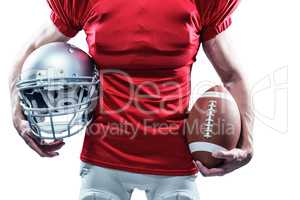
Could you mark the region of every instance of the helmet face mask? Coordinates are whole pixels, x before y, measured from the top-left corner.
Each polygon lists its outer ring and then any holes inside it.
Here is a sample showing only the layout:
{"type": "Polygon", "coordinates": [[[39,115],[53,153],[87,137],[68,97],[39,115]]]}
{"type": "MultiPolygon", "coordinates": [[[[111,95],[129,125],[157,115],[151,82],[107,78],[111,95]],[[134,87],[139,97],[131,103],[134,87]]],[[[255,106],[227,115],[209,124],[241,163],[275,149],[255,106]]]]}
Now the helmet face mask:
{"type": "Polygon", "coordinates": [[[30,62],[24,64],[27,64],[22,72],[21,78],[17,85],[23,111],[26,116],[34,134],[38,137],[44,139],[59,139],[72,136],[84,129],[87,124],[92,120],[92,113],[97,104],[99,92],[99,78],[97,68],[89,56],[79,49],[66,43],[54,43],[41,47],[41,53],[37,52],[30,58],[30,62]],[[37,66],[36,63],[47,62],[51,57],[51,61],[50,65],[55,67],[42,67],[48,65],[41,65],[37,66]],[[72,70],[73,65],[69,65],[75,62],[77,71],[72,70]],[[56,63],[61,65],[52,65],[56,63]],[[55,61],[55,56],[58,59],[55,61]]]}

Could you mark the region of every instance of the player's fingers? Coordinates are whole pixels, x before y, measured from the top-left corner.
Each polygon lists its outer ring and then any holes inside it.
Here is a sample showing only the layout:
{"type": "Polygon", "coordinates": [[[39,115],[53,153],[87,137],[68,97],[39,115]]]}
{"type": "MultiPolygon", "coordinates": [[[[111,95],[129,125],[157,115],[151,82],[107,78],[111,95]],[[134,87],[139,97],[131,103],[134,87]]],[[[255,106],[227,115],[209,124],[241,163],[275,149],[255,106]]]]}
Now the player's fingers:
{"type": "Polygon", "coordinates": [[[27,145],[42,157],[46,157],[48,155],[42,151],[38,146],[33,139],[26,134],[25,135],[24,133],[23,138],[27,145]]]}
{"type": "Polygon", "coordinates": [[[225,172],[223,168],[215,168],[209,169],[204,166],[200,161],[196,161],[196,164],[199,170],[202,175],[207,177],[208,176],[221,176],[225,174],[225,172]]]}
{"type": "Polygon", "coordinates": [[[200,172],[203,173],[207,172],[209,170],[199,161],[195,161],[195,163],[200,172]]]}
{"type": "Polygon", "coordinates": [[[45,142],[43,139],[39,145],[42,150],[49,152],[56,151],[62,148],[63,145],[64,147],[65,142],[64,144],[63,140],[55,140],[51,142],[45,142]]]}
{"type": "Polygon", "coordinates": [[[47,157],[55,157],[59,155],[59,153],[54,151],[48,151],[50,152],[45,152],[47,153],[47,157]]]}
{"type": "Polygon", "coordinates": [[[22,135],[24,140],[27,144],[32,149],[42,157],[53,157],[58,155],[58,153],[56,152],[46,152],[42,150],[36,142],[30,135],[31,134],[26,133],[22,135]]]}
{"type": "Polygon", "coordinates": [[[209,168],[208,176],[222,176],[228,173],[227,171],[222,168],[211,168],[210,170],[209,168]]]}
{"type": "Polygon", "coordinates": [[[28,131],[26,135],[31,138],[31,140],[35,143],[33,144],[35,149],[39,149],[39,152],[38,152],[41,157],[51,157],[58,156],[59,154],[58,152],[54,152],[60,149],[65,143],[64,144],[63,140],[55,140],[51,142],[48,143],[43,140],[42,140],[31,133],[31,131],[28,131]],[[40,153],[41,151],[42,153],[42,154],[40,153]]]}
{"type": "Polygon", "coordinates": [[[55,145],[53,146],[57,145],[64,144],[63,140],[61,138],[60,140],[56,140],[49,142],[44,141],[46,140],[41,140],[40,144],[44,146],[51,146],[55,145]]]}
{"type": "Polygon", "coordinates": [[[46,142],[45,140],[41,140],[39,143],[40,146],[43,147],[47,148],[49,147],[60,146],[66,144],[62,141],[64,140],[55,140],[51,142],[46,142]]]}
{"type": "Polygon", "coordinates": [[[230,163],[226,163],[219,168],[222,169],[224,174],[223,175],[227,174],[228,173],[232,172],[237,169],[241,167],[241,165],[236,163],[237,162],[228,162],[230,163]]]}
{"type": "Polygon", "coordinates": [[[220,151],[216,152],[213,152],[212,155],[213,157],[221,159],[231,160],[235,159],[236,155],[235,152],[231,151],[220,151]]]}
{"type": "Polygon", "coordinates": [[[63,141],[62,143],[58,143],[54,145],[49,145],[43,146],[45,145],[40,146],[43,150],[48,152],[51,151],[57,151],[62,148],[65,144],[63,141]]]}

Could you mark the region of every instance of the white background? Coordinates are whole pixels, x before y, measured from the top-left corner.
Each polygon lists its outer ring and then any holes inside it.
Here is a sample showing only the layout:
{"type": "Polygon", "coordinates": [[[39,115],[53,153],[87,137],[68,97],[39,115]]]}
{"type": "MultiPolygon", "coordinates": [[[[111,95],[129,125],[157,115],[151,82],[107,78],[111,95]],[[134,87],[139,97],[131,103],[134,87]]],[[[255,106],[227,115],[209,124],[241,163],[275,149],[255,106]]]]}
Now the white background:
{"type": "MultiPolygon", "coordinates": [[[[250,164],[239,170],[224,177],[212,178],[198,177],[197,182],[202,200],[214,200],[219,199],[244,200],[267,199],[278,200],[285,199],[292,200],[300,198],[299,191],[300,168],[299,161],[299,132],[296,126],[299,119],[297,115],[299,111],[298,100],[299,71],[300,65],[298,61],[300,55],[298,47],[299,43],[299,14],[297,1],[267,0],[244,0],[233,16],[234,23],[230,30],[242,64],[252,90],[254,106],[257,117],[254,133],[255,139],[255,156],[250,164]]],[[[40,158],[26,146],[13,128],[11,121],[8,85],[8,74],[12,66],[15,56],[25,42],[44,21],[49,20],[49,9],[45,0],[41,1],[28,0],[24,1],[11,0],[2,2],[0,8],[1,27],[0,32],[0,79],[1,101],[0,122],[1,126],[0,141],[0,199],[17,200],[17,199],[44,200],[73,200],[78,198],[80,184],[79,171],[79,156],[82,145],[83,134],[78,135],[66,141],[66,145],[60,152],[60,156],[54,159],[40,158]]],[[[209,81],[218,82],[218,78],[201,50],[193,69],[193,100],[203,92],[202,82],[209,81]]],[[[86,50],[85,38],[82,32],[70,42],[86,50]]],[[[133,196],[133,200],[141,200],[145,199],[143,192],[137,190],[133,196]]]]}

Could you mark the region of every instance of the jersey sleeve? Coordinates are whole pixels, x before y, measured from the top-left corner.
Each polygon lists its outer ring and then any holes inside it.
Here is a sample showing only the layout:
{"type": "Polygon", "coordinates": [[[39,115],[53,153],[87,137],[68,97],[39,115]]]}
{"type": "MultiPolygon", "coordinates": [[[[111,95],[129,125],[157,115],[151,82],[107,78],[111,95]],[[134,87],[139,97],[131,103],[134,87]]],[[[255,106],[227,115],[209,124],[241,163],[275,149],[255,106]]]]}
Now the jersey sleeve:
{"type": "Polygon", "coordinates": [[[217,35],[225,30],[230,26],[232,22],[231,17],[232,12],[235,10],[239,3],[239,0],[198,0],[200,1],[198,6],[199,8],[199,12],[201,20],[202,28],[200,33],[201,35],[201,39],[202,41],[206,41],[213,38],[217,35]]]}
{"type": "Polygon", "coordinates": [[[84,1],[76,0],[47,0],[49,5],[51,9],[51,16],[50,14],[51,19],[60,32],[64,34],[65,36],[69,37],[73,37],[81,30],[84,24],[84,22],[87,16],[88,9],[87,5],[89,1],[83,0],[84,1]]]}

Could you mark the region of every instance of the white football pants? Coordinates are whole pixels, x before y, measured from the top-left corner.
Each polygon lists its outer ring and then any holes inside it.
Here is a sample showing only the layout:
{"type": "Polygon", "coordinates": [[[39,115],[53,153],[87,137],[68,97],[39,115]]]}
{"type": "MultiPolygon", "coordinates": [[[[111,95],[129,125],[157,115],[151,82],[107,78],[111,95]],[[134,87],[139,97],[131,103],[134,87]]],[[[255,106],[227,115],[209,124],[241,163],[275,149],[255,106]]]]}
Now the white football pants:
{"type": "Polygon", "coordinates": [[[197,175],[187,176],[165,176],[153,175],[134,173],[100,167],[83,162],[81,162],[81,171],[80,169],[81,181],[80,200],[130,200],[131,194],[135,188],[145,191],[147,196],[148,200],[199,200],[198,192],[195,181],[197,175]]]}

